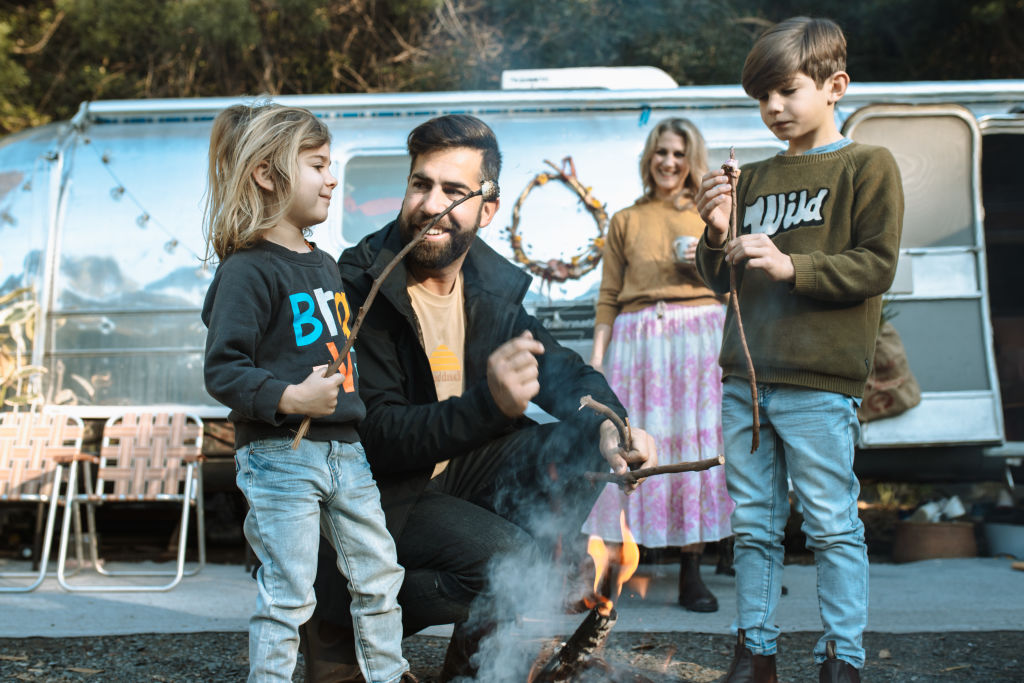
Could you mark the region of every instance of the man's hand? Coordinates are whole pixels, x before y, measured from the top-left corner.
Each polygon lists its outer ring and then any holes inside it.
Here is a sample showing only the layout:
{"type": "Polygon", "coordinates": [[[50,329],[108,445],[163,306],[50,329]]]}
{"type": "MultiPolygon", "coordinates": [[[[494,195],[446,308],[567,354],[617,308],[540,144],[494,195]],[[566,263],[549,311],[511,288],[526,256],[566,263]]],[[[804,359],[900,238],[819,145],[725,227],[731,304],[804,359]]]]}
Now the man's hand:
{"type": "MultiPolygon", "coordinates": [[[[625,455],[619,447],[619,434],[612,420],[606,420],[600,424],[600,448],[601,452],[616,474],[621,474],[629,470],[632,463],[634,469],[653,467],[657,466],[657,457],[655,440],[647,432],[638,428],[630,428],[634,451],[629,456],[631,462],[626,461],[625,455]]],[[[628,486],[625,491],[627,495],[637,488],[639,482],[628,486]]]]}
{"type": "Polygon", "coordinates": [[[716,248],[722,247],[727,239],[732,200],[731,195],[731,187],[728,176],[723,169],[719,168],[710,171],[703,176],[695,201],[696,207],[708,228],[707,235],[709,244],[716,248]]]}
{"type": "Polygon", "coordinates": [[[520,416],[525,412],[529,401],[540,392],[538,362],[536,356],[544,353],[543,345],[532,337],[531,332],[527,330],[517,337],[503,344],[489,356],[487,366],[487,381],[491,394],[502,413],[511,418],[520,416]]]}
{"type": "Polygon", "coordinates": [[[313,417],[324,417],[332,414],[337,407],[339,388],[345,381],[345,374],[340,371],[329,377],[323,377],[327,365],[315,366],[312,371],[302,383],[286,387],[278,403],[278,411],[285,414],[298,414],[313,417]]]}
{"type": "Polygon", "coordinates": [[[779,282],[794,282],[795,272],[792,260],[788,255],[781,252],[767,235],[761,233],[741,235],[726,246],[725,260],[736,265],[746,262],[746,268],[763,270],[773,280],[779,282]]]}

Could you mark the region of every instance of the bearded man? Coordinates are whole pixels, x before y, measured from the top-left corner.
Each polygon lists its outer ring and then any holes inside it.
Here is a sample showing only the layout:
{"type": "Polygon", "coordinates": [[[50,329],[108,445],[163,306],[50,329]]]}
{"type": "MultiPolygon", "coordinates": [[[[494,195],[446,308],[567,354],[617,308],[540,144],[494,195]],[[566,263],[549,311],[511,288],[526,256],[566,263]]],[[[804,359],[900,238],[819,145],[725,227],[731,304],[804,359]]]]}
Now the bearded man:
{"type": "MultiPolygon", "coordinates": [[[[592,411],[578,411],[580,397],[589,394],[625,418],[625,411],[601,375],[560,344],[521,305],[532,279],[477,238],[477,231],[492,221],[499,203],[474,196],[446,215],[386,278],[367,315],[355,344],[360,394],[368,410],[359,432],[381,494],[381,503],[406,576],[399,597],[406,635],[433,624],[456,624],[441,675],[443,681],[476,674],[470,658],[493,622],[487,611],[488,568],[494,558],[502,556],[549,558],[579,538],[581,526],[600,491],[581,476],[584,471],[627,470],[613,423],[592,411]],[[559,420],[540,425],[523,416],[531,400],[559,420]]],[[[412,165],[399,218],[343,253],[338,263],[353,311],[364,302],[373,283],[398,251],[432,218],[488,180],[498,181],[501,159],[495,135],[483,121],[465,114],[434,118],[413,130],[407,140],[412,165]]],[[[348,586],[326,551],[317,576],[317,612],[301,633],[309,681],[362,681],[355,664],[349,606],[348,586]]],[[[640,429],[633,429],[634,446],[641,454],[633,466],[656,464],[654,441],[640,429]]]]}

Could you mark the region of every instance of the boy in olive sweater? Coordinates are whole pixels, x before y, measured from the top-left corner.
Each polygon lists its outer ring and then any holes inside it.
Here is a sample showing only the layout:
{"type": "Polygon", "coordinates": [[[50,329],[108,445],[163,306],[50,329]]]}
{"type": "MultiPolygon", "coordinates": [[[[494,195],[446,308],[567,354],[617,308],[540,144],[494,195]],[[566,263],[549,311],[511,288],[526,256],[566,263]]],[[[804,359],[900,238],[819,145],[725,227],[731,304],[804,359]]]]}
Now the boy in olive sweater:
{"type": "Polygon", "coordinates": [[[857,504],[859,485],[852,469],[859,431],[856,410],[871,365],[883,294],[891,285],[897,262],[903,211],[902,185],[896,163],[887,149],[856,143],[839,134],[833,109],[850,82],[845,69],[846,42],[839,26],[828,20],[799,17],[779,23],[759,38],[746,60],[741,81],[747,93],[759,100],[762,120],[789,148],[775,157],[744,166],[737,187],[737,239],[727,242],[731,197],[728,176],[720,169],[705,174],[696,204],[707,226],[697,251],[698,271],[715,292],[729,291],[729,267],[737,267],[737,289],[743,324],[755,370],[762,428],[759,448],[751,454],[752,409],[748,373],[734,313],[728,310],[720,358],[724,379],[722,416],[728,490],[737,505],[734,515],[738,642],[734,662],[724,682],[775,681],[776,626],[775,611],[781,591],[784,528],[789,512],[787,475],[804,513],[803,529],[818,569],[818,599],[825,632],[813,650],[821,681],[857,681],[865,659],[861,638],[867,622],[868,560],[857,504]]]}

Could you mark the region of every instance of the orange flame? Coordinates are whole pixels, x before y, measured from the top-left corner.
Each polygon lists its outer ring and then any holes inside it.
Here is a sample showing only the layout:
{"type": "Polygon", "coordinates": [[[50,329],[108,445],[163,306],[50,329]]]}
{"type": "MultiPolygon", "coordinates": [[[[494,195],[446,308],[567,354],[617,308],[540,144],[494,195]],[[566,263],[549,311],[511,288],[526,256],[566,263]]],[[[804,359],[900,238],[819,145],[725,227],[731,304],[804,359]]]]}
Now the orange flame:
{"type": "Polygon", "coordinates": [[[651,580],[649,576],[633,576],[628,583],[628,588],[637,594],[641,599],[645,599],[651,580]]]}
{"type": "Polygon", "coordinates": [[[616,599],[621,593],[623,584],[632,577],[639,565],[639,549],[631,532],[626,522],[624,510],[620,511],[620,527],[622,534],[623,542],[621,546],[620,562],[620,566],[616,596],[616,599]]]}
{"type": "Polygon", "coordinates": [[[612,601],[600,594],[600,584],[609,567],[609,553],[606,545],[600,537],[591,535],[588,542],[588,553],[594,561],[595,569],[595,574],[592,595],[583,598],[583,602],[589,608],[597,607],[599,612],[606,616],[611,613],[612,601]]]}
{"type": "MultiPolygon", "coordinates": [[[[592,596],[584,599],[584,604],[590,608],[597,607],[599,612],[606,616],[610,613],[613,605],[612,596],[602,595],[600,591],[602,580],[611,567],[610,554],[606,545],[601,538],[591,535],[588,542],[588,553],[594,561],[595,573],[592,596]]],[[[619,546],[618,558],[614,564],[618,567],[614,599],[621,595],[623,585],[633,576],[639,564],[639,549],[625,519],[625,512],[620,511],[620,525],[623,541],[619,546]]],[[[643,593],[647,592],[645,583],[643,593]]]]}
{"type": "Polygon", "coordinates": [[[600,581],[608,568],[609,558],[609,554],[606,546],[600,537],[591,534],[588,543],[588,553],[594,561],[595,567],[595,573],[593,589],[594,594],[598,594],[600,581]]]}

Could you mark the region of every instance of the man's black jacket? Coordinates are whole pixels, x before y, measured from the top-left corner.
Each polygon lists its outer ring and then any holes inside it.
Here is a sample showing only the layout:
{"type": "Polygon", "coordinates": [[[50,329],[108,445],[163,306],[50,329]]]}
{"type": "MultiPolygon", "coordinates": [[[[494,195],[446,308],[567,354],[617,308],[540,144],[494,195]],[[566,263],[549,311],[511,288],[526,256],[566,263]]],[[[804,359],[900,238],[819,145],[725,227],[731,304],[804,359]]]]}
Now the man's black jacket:
{"type": "MultiPolygon", "coordinates": [[[[559,420],[582,420],[581,428],[597,431],[603,418],[590,410],[578,411],[580,398],[588,393],[624,417],[626,413],[602,375],[583,362],[577,353],[560,345],[521,304],[532,280],[476,237],[463,264],[466,321],[463,395],[438,402],[433,377],[406,287],[407,273],[402,262],[386,278],[366,317],[355,342],[360,392],[368,413],[358,429],[379,488],[389,530],[397,540],[409,510],[424,489],[436,463],[464,455],[498,437],[534,423],[526,418],[509,419],[499,410],[486,384],[487,357],[505,342],[527,330],[544,345],[545,353],[538,356],[540,392],[532,401],[559,420]]],[[[375,280],[402,246],[396,221],[347,248],[338,261],[347,297],[354,313],[364,302],[375,280]]]]}

